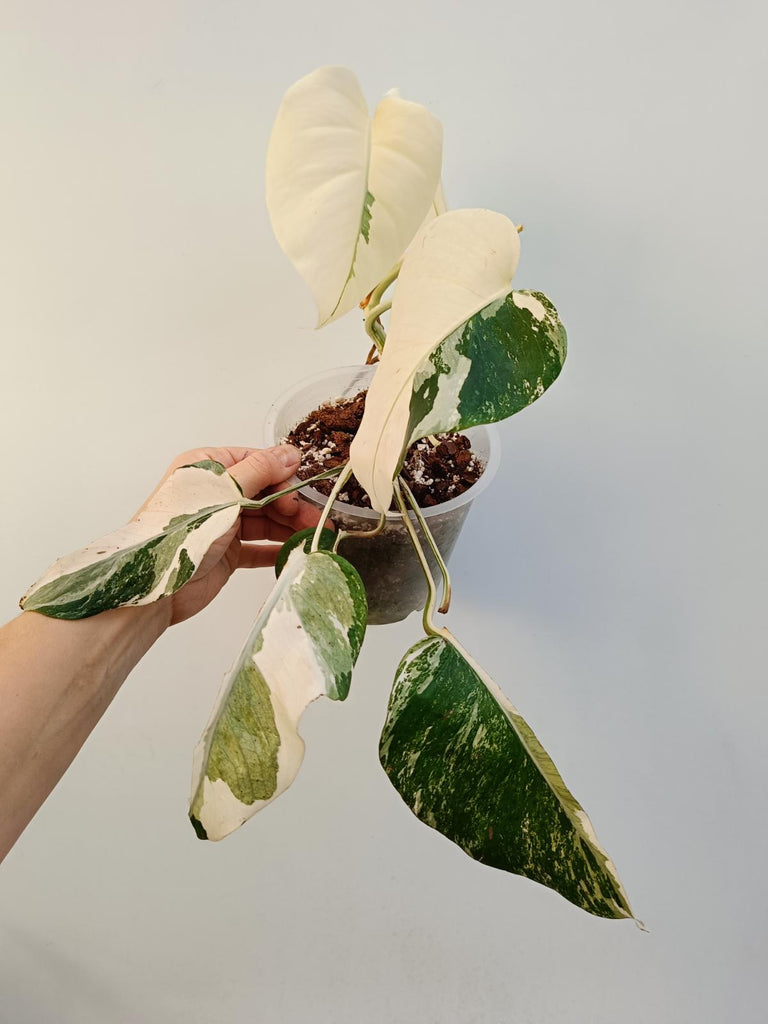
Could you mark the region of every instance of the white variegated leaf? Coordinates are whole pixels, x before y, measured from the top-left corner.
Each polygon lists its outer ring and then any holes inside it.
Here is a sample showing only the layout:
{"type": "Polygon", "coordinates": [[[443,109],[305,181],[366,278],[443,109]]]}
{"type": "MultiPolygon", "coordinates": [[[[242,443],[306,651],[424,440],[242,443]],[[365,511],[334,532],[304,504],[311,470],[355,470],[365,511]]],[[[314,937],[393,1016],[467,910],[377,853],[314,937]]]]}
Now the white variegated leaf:
{"type": "Polygon", "coordinates": [[[120,606],[148,604],[179,589],[193,574],[211,545],[228,531],[238,518],[243,497],[241,490],[220,464],[207,461],[176,470],[155,493],[137,518],[123,527],[56,561],[30,589],[21,601],[23,610],[41,612],[51,617],[77,619],[120,606]]]}
{"type": "Polygon", "coordinates": [[[446,212],[425,224],[409,246],[396,286],[387,338],[378,368],[367,395],[364,418],[351,447],[351,460],[355,475],[370,496],[373,507],[380,512],[389,509],[393,491],[392,480],[398,468],[409,433],[410,403],[414,377],[432,351],[474,315],[508,293],[519,260],[520,244],[516,227],[506,216],[487,210],[459,210],[446,212]]]}
{"type": "Polygon", "coordinates": [[[442,128],[439,121],[422,106],[389,93],[380,102],[371,121],[359,83],[350,69],[324,66],[292,85],[282,101],[269,142],[266,175],[267,204],[277,240],[310,288],[318,308],[318,327],[345,314],[359,303],[399,259],[432,205],[439,182],[442,156],[442,128]]]}
{"type": "Polygon", "coordinates": [[[438,185],[435,195],[426,215],[421,225],[419,231],[425,225],[431,221],[447,212],[447,207],[442,180],[441,180],[438,185]]]}
{"type": "Polygon", "coordinates": [[[475,425],[498,421],[514,414],[537,400],[558,377],[565,360],[567,349],[566,332],[552,303],[543,293],[513,290],[501,300],[492,302],[450,335],[423,361],[413,379],[406,447],[421,437],[444,432],[464,430],[475,425]]]}
{"type": "Polygon", "coordinates": [[[438,185],[435,195],[433,198],[432,207],[435,216],[440,216],[447,212],[447,204],[443,185],[441,180],[438,185]]]}
{"type": "Polygon", "coordinates": [[[225,680],[210,721],[195,752],[190,817],[199,838],[221,840],[282,793],[294,781],[304,756],[304,743],[298,731],[299,719],[308,705],[322,695],[342,701],[348,694],[352,671],[365,633],[366,603],[362,581],[352,566],[338,555],[322,550],[308,554],[301,547],[293,548],[235,666],[225,680]]]}
{"type": "Polygon", "coordinates": [[[634,916],[613,862],[599,842],[587,814],[567,788],[556,767],[529,726],[489,676],[446,630],[444,635],[423,640],[410,649],[398,668],[380,744],[380,759],[388,777],[413,812],[424,822],[446,836],[473,858],[485,864],[528,877],[551,888],[581,908],[601,917],[626,918],[634,916]]]}
{"type": "Polygon", "coordinates": [[[288,493],[338,473],[338,469],[329,470],[309,480],[299,481],[259,499],[247,500],[236,482],[219,462],[205,460],[175,470],[152,496],[138,515],[127,525],[56,561],[28,591],[19,604],[26,611],[36,611],[56,618],[81,619],[116,607],[147,604],[176,592],[191,578],[212,545],[236,523],[242,508],[260,509],[288,493]]]}

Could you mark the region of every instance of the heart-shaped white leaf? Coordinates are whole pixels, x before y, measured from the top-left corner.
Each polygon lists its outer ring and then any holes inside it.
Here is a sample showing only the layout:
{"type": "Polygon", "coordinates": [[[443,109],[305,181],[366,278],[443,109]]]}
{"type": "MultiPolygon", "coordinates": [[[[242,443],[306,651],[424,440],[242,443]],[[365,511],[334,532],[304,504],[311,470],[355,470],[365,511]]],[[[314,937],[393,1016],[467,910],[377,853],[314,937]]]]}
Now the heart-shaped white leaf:
{"type": "Polygon", "coordinates": [[[365,632],[367,606],[363,585],[355,569],[338,555],[323,550],[308,554],[301,547],[293,549],[271,594],[261,610],[246,645],[224,684],[206,731],[196,749],[190,817],[200,839],[221,840],[282,793],[294,780],[304,757],[304,743],[298,731],[299,718],[310,703],[322,695],[342,701],[348,694],[352,672],[365,632]]]}
{"type": "Polygon", "coordinates": [[[450,211],[427,222],[414,238],[404,258],[394,296],[389,329],[380,364],[368,392],[364,417],[351,447],[351,461],[355,475],[370,496],[373,507],[380,512],[388,509],[392,498],[392,483],[407,441],[414,376],[433,350],[478,311],[507,294],[519,260],[520,245],[517,230],[508,217],[483,209],[450,211]]]}
{"type": "Polygon", "coordinates": [[[431,221],[447,212],[447,205],[443,185],[441,180],[425,217],[420,227],[422,227],[431,221]]]}
{"type": "Polygon", "coordinates": [[[371,121],[359,83],[350,69],[324,66],[295,83],[286,94],[279,109],[268,147],[266,178],[267,205],[277,240],[311,289],[318,308],[318,327],[347,313],[363,299],[399,259],[430,209],[439,184],[442,155],[442,124],[422,106],[389,93],[380,102],[371,121]]]}

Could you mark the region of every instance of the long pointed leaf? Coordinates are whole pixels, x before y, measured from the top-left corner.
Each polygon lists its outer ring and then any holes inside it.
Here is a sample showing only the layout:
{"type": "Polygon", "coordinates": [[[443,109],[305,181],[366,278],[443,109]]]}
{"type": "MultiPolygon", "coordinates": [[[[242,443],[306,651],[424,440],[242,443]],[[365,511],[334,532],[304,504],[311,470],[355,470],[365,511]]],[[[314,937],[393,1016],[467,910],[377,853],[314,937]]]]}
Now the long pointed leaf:
{"type": "Polygon", "coordinates": [[[282,793],[294,781],[304,756],[304,743],[298,731],[299,720],[306,707],[321,695],[342,701],[348,694],[352,670],[364,637],[367,609],[363,584],[354,568],[339,556],[325,550],[307,554],[298,547],[291,554],[231,673],[227,676],[210,721],[195,753],[190,817],[199,837],[219,841],[282,793]]]}
{"type": "Polygon", "coordinates": [[[65,619],[78,619],[120,606],[147,604],[176,591],[190,578],[215,540],[224,535],[237,520],[243,495],[237,484],[218,463],[206,461],[176,470],[157,491],[140,515],[127,525],[56,561],[30,589],[20,602],[23,609],[65,619]]]}
{"type": "Polygon", "coordinates": [[[581,908],[601,917],[622,918],[634,916],[612,860],[600,845],[586,813],[567,788],[558,770],[528,725],[486,673],[448,635],[424,639],[409,650],[398,669],[380,744],[380,761],[396,789],[419,819],[444,834],[477,861],[530,878],[555,890],[581,908]]]}
{"type": "Polygon", "coordinates": [[[390,93],[377,106],[372,122],[359,83],[350,69],[324,66],[292,85],[282,101],[269,143],[266,178],[267,203],[274,231],[279,243],[310,287],[319,310],[318,326],[342,316],[358,304],[399,259],[430,208],[439,182],[442,156],[442,128],[439,121],[422,106],[390,93]]]}

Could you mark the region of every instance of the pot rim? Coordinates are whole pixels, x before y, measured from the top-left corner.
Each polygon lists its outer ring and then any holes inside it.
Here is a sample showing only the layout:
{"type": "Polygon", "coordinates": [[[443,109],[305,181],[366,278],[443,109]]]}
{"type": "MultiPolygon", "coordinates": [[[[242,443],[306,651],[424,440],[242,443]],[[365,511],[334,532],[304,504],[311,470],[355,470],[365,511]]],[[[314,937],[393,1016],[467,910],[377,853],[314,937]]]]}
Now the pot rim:
{"type": "MultiPolygon", "coordinates": [[[[366,376],[369,383],[376,369],[375,365],[349,365],[322,371],[305,377],[278,396],[269,409],[264,424],[264,438],[266,446],[273,446],[281,443],[283,438],[277,436],[276,423],[285,406],[311,386],[327,380],[331,382],[346,374],[355,388],[359,379],[363,388],[366,376]]],[[[486,424],[467,428],[461,431],[471,439],[485,437],[488,452],[483,472],[478,481],[461,494],[445,502],[432,506],[419,508],[425,520],[438,515],[443,515],[474,501],[494,479],[500,463],[500,435],[494,424],[486,424]]],[[[371,509],[336,500],[333,505],[333,512],[375,521],[379,520],[379,513],[371,509]]],[[[314,503],[325,504],[328,498],[312,486],[302,487],[299,493],[314,503]]],[[[387,511],[387,520],[399,521],[401,517],[399,511],[387,511]]],[[[306,415],[313,410],[309,408],[301,415],[306,415]]],[[[325,401],[332,401],[334,396],[330,395],[325,401]]]]}

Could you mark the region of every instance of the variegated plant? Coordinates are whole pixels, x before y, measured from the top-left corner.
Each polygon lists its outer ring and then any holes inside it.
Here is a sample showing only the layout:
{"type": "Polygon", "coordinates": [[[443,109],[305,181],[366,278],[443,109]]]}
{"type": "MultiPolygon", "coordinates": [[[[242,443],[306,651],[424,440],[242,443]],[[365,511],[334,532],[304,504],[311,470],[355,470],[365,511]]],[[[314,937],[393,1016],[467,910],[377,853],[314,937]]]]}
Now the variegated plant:
{"type": "MultiPolygon", "coordinates": [[[[481,862],[537,880],[593,914],[611,918],[633,917],[626,894],[585,813],[525,720],[450,632],[434,622],[439,595],[414,520],[442,573],[441,614],[451,604],[448,570],[400,470],[407,448],[419,438],[505,419],[535,401],[557,378],[566,356],[566,335],[554,306],[544,294],[511,288],[520,253],[520,229],[504,215],[484,209],[446,211],[441,185],[442,127],[423,106],[388,93],[370,118],[361,88],[350,70],[325,66],[288,89],[278,113],[267,153],[267,202],[276,237],[313,292],[320,327],[361,305],[372,347],[367,360],[377,365],[348,464],[328,472],[338,476],[315,532],[289,540],[278,563],[279,578],[224,686],[195,755],[190,817],[200,838],[221,839],[286,790],[298,772],[305,748],[297,727],[305,706],[321,695],[344,700],[366,627],[366,596],[357,571],[336,552],[341,538],[322,530],[338,495],[353,472],[380,514],[378,533],[394,500],[429,584],[423,622],[426,636],[406,653],[397,670],[380,744],[380,760],[390,780],[415,815],[481,862]]],[[[126,604],[144,603],[175,591],[191,577],[211,543],[230,528],[243,507],[257,507],[279,496],[248,502],[220,465],[201,463],[176,471],[135,523],[54,565],[24,598],[24,607],[71,619],[126,604]]]]}

